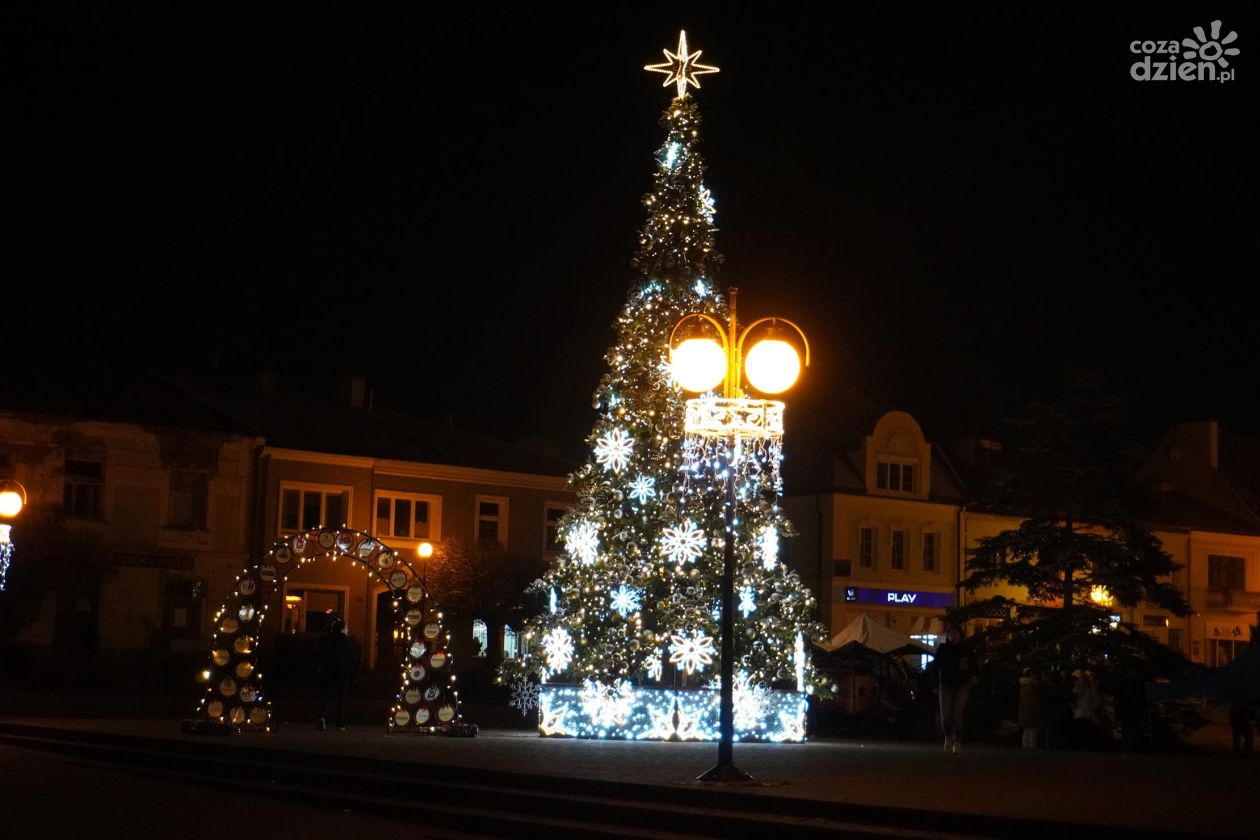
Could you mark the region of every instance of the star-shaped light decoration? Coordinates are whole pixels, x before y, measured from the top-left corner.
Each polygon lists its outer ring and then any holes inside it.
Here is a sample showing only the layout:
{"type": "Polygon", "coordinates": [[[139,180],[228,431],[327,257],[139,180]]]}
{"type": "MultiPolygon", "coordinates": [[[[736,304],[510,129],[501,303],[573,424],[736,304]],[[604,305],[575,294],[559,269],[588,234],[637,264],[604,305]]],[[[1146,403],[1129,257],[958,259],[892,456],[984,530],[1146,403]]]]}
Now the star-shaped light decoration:
{"type": "Polygon", "coordinates": [[[628,618],[632,614],[641,608],[641,595],[639,591],[622,583],[618,589],[612,592],[610,604],[612,609],[624,618],[628,618]]]}
{"type": "Polygon", "coordinates": [[[629,496],[634,500],[642,504],[646,504],[648,500],[656,496],[656,492],[654,488],[654,478],[642,475],[640,475],[630,484],[629,496]]]}
{"type": "Polygon", "coordinates": [[[678,98],[685,98],[688,84],[700,89],[700,83],[696,76],[719,72],[719,68],[698,63],[702,51],[689,52],[685,31],[680,31],[677,52],[672,53],[667,49],[662,50],[667,61],[657,64],[644,65],[645,70],[664,74],[666,78],[662,86],[666,87],[672,83],[676,84],[678,98]]]}

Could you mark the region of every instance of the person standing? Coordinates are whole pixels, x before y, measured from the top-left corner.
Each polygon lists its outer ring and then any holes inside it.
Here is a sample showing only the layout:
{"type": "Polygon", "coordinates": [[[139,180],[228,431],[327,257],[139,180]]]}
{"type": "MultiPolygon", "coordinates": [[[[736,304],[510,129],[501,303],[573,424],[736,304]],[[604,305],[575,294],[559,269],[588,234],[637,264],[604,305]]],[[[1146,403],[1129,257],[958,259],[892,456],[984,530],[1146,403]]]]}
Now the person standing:
{"type": "Polygon", "coordinates": [[[971,685],[975,681],[978,671],[976,660],[969,646],[964,644],[961,629],[955,625],[948,630],[945,641],[937,648],[935,659],[938,673],[938,685],[942,728],[945,736],[944,750],[958,754],[964,727],[965,711],[971,685]]]}
{"type": "Polygon", "coordinates": [[[358,666],[358,656],[348,635],[348,627],[342,619],[334,618],[317,644],[318,661],[324,684],[324,703],[318,722],[319,730],[327,730],[328,719],[332,717],[335,725],[344,731],[347,727],[344,715],[345,699],[353,676],[358,666]]]}
{"type": "Polygon", "coordinates": [[[1040,681],[1030,668],[1025,668],[1019,682],[1019,701],[1018,722],[1022,730],[1022,748],[1027,749],[1039,748],[1041,731],[1044,726],[1044,708],[1042,686],[1040,681]]]}

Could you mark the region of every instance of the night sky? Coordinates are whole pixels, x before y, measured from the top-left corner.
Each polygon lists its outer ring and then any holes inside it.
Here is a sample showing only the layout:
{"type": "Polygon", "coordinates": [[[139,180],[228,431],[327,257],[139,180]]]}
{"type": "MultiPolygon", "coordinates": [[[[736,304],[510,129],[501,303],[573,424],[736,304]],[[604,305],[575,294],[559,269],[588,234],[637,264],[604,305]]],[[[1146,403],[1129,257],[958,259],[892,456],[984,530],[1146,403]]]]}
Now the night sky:
{"type": "Polygon", "coordinates": [[[1027,399],[1046,395],[1069,362],[1103,371],[1133,403],[1135,430],[1147,439],[1176,420],[1220,419],[1226,432],[1260,435],[1257,389],[1257,122],[1260,22],[1252,4],[1034,6],[1030,4],[871,4],[631,5],[577,14],[538,4],[427,4],[409,16],[294,5],[286,15],[245,6],[66,12],[10,7],[5,14],[4,342],[9,345],[0,408],[39,407],[48,397],[135,371],[249,379],[272,367],[287,386],[332,391],[342,375],[366,374],[381,404],[511,438],[534,432],[584,434],[594,419],[590,401],[632,273],[629,267],[669,93],[641,67],[675,44],[679,27],[722,73],[702,78],[703,140],[726,263],[720,283],[739,286],[745,315],[781,314],[800,322],[817,346],[802,399],[857,381],[918,416],[936,440],[971,429],[990,431],[1027,399]],[[1235,82],[1138,82],[1129,77],[1132,39],[1179,39],[1218,18],[1239,34],[1235,82]]]}

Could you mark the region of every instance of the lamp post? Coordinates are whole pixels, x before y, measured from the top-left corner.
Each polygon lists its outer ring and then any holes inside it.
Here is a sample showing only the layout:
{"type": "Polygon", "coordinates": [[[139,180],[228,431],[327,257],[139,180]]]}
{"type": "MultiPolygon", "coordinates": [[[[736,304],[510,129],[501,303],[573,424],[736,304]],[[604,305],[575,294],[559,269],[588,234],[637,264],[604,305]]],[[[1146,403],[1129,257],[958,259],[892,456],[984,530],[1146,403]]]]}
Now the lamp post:
{"type": "Polygon", "coordinates": [[[14,547],[11,537],[11,526],[10,521],[18,516],[27,503],[27,494],[24,486],[14,480],[2,480],[0,484],[0,592],[5,589],[8,569],[13,555],[14,547]]]}
{"type": "Polygon", "coordinates": [[[747,398],[743,385],[745,378],[752,389],[765,394],[781,394],[793,385],[801,372],[801,359],[795,347],[781,335],[783,325],[794,330],[804,348],[804,365],[809,365],[809,344],[801,328],[784,318],[764,317],[741,328],[736,317],[737,289],[730,288],[727,325],[704,313],[687,314],[674,327],[669,338],[671,372],[684,391],[702,393],[723,385],[723,397],[687,400],[684,433],[729,442],[732,462],[726,471],[724,553],[721,607],[720,730],[718,763],[697,780],[707,782],[740,782],[753,778],[733,765],[734,716],[734,549],[737,495],[734,455],[741,440],[764,440],[782,437],[784,404],[776,400],[747,398]],[[675,343],[684,324],[715,333],[717,338],[694,333],[675,343]],[[745,352],[745,345],[751,332],[760,327],[767,333],[745,352]]]}

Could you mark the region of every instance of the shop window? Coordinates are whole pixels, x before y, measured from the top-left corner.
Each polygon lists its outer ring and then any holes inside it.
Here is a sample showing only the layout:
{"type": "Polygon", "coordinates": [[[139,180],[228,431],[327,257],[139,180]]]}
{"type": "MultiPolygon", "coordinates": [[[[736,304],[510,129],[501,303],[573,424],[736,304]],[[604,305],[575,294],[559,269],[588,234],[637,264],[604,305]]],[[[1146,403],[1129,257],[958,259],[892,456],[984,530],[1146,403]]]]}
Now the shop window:
{"type": "Polygon", "coordinates": [[[505,625],[503,633],[503,654],[505,659],[517,659],[520,655],[520,635],[514,629],[509,626],[505,625]]]}
{"type": "Polygon", "coordinates": [[[199,579],[177,578],[166,581],[163,630],[167,638],[197,638],[201,636],[202,618],[205,594],[205,582],[199,579]]]}
{"type": "Polygon", "coordinates": [[[483,657],[487,656],[489,644],[488,626],[484,620],[480,619],[474,619],[472,626],[472,636],[474,641],[475,657],[483,657]]]}

